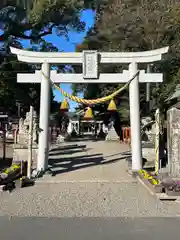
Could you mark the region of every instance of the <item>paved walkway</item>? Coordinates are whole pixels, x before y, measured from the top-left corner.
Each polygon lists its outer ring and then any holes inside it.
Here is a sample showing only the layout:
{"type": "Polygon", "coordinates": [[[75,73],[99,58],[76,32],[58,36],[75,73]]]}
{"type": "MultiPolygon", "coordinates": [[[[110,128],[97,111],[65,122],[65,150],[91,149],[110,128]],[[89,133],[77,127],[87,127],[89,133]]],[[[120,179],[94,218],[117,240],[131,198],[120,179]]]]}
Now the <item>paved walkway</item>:
{"type": "Polygon", "coordinates": [[[22,218],[14,217],[9,220],[8,218],[4,217],[0,217],[0,225],[1,239],[16,240],[23,239],[30,240],[34,239],[53,240],[61,239],[62,240],[67,240],[71,239],[76,240],[107,240],[111,239],[116,240],[140,240],[144,239],[149,240],[161,240],[159,239],[168,240],[179,240],[179,232],[180,219],[174,218],[147,218],[139,218],[135,219],[127,218],[107,218],[109,219],[101,218],[90,218],[86,219],[82,218],[27,218],[28,217],[22,218]]]}
{"type": "Polygon", "coordinates": [[[93,141],[64,143],[54,148],[50,151],[49,162],[51,169],[55,175],[54,177],[49,176],[45,176],[38,181],[63,182],[82,182],[80,181],[89,182],[112,182],[133,181],[133,179],[128,175],[127,170],[127,162],[125,161],[126,157],[130,155],[129,146],[125,144],[121,144],[118,142],[93,141]]]}

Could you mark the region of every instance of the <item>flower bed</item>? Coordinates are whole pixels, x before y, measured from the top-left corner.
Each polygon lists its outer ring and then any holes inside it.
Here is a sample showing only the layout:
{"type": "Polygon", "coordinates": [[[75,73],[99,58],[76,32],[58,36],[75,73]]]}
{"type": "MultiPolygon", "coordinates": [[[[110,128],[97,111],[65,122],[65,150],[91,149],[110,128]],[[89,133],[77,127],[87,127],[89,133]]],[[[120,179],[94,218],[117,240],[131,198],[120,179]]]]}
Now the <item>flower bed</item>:
{"type": "Polygon", "coordinates": [[[155,193],[162,193],[164,190],[164,188],[161,183],[157,178],[157,176],[155,176],[149,173],[145,170],[139,170],[138,173],[139,176],[142,180],[151,190],[152,191],[155,193]]]}
{"type": "Polygon", "coordinates": [[[26,174],[26,169],[27,165],[26,162],[22,162],[22,164],[20,163],[16,163],[12,164],[9,168],[2,170],[0,174],[0,185],[5,185],[21,177],[21,176],[26,174]]]}
{"type": "Polygon", "coordinates": [[[179,199],[180,195],[180,181],[176,180],[169,179],[165,179],[161,181],[156,177],[158,176],[153,175],[150,173],[144,170],[140,170],[139,172],[138,170],[138,175],[141,180],[141,184],[142,182],[146,187],[150,193],[155,195],[161,200],[175,200],[179,199]]]}
{"type": "Polygon", "coordinates": [[[175,180],[171,180],[169,184],[167,183],[162,183],[165,187],[165,191],[167,195],[172,196],[180,196],[180,181],[175,180]]]}

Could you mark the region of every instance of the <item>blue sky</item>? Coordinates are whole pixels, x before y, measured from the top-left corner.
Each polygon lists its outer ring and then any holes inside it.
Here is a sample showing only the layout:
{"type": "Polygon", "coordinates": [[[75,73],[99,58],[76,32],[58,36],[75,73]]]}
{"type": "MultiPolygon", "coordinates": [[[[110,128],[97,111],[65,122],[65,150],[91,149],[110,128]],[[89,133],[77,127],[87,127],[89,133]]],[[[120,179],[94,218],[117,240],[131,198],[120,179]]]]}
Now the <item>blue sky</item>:
{"type": "MultiPolygon", "coordinates": [[[[69,32],[69,41],[67,41],[65,37],[59,37],[54,33],[43,38],[48,42],[53,43],[54,47],[55,45],[59,50],[67,52],[74,52],[75,50],[76,45],[82,42],[87,33],[88,29],[91,28],[94,24],[95,17],[95,13],[91,10],[86,10],[82,11],[80,19],[86,23],[85,31],[81,33],[73,32],[69,32]]],[[[55,99],[55,100],[60,101],[61,101],[64,99],[62,95],[56,90],[54,91],[55,99]]],[[[61,87],[66,91],[69,93],[72,93],[70,84],[61,84],[61,87]]],[[[26,48],[30,47],[30,42],[25,40],[26,41],[22,41],[24,48],[26,48]]],[[[71,112],[77,104],[74,102],[70,101],[69,100],[71,112]]]]}

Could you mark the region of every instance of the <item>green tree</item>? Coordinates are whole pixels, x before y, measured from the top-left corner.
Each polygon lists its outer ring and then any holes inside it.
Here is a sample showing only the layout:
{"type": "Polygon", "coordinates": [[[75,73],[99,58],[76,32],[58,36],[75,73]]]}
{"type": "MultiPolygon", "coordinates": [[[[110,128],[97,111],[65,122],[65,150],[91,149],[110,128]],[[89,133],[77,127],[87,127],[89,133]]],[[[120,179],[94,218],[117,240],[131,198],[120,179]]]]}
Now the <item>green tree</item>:
{"type": "MultiPolygon", "coordinates": [[[[9,45],[22,48],[21,44],[19,44],[18,40],[22,40],[30,39],[33,46],[30,50],[37,51],[57,51],[57,49],[51,44],[44,41],[43,37],[50,34],[55,31],[58,36],[64,35],[68,38],[68,30],[83,31],[84,29],[84,22],[80,22],[80,14],[83,9],[90,8],[100,10],[100,5],[104,4],[105,0],[98,1],[94,0],[87,0],[83,1],[71,0],[66,1],[64,0],[2,0],[0,3],[0,28],[1,32],[0,35],[1,49],[2,51],[0,55],[1,62],[0,83],[1,87],[0,92],[1,108],[9,112],[13,112],[15,108],[15,102],[18,101],[23,102],[25,106],[31,103],[33,103],[38,110],[39,102],[39,96],[40,88],[38,84],[21,84],[21,89],[16,81],[16,77],[17,73],[26,72],[31,72],[40,66],[16,62],[15,57],[10,55],[9,49],[9,45]]],[[[55,109],[57,104],[54,102],[52,109],[55,109]]],[[[53,94],[51,94],[52,98],[53,103],[53,94]]]]}
{"type": "Polygon", "coordinates": [[[5,41],[11,36],[23,39],[29,39],[35,42],[40,42],[42,38],[47,35],[52,34],[53,29],[58,36],[65,35],[68,39],[68,30],[72,29],[78,32],[83,31],[85,26],[84,22],[80,22],[80,14],[83,9],[90,8],[100,10],[104,4],[108,1],[104,0],[97,1],[93,0],[80,1],[74,0],[38,0],[30,1],[14,0],[10,1],[4,0],[0,6],[2,8],[0,12],[0,18],[1,28],[3,32],[0,37],[0,41],[5,41]]]}
{"type": "MultiPolygon", "coordinates": [[[[20,43],[13,39],[10,40],[1,46],[0,63],[0,99],[1,111],[6,112],[11,115],[17,115],[17,102],[21,103],[21,109],[24,113],[28,111],[30,104],[34,106],[37,112],[39,112],[40,98],[40,84],[21,84],[17,83],[17,73],[33,73],[38,66],[30,64],[19,62],[16,57],[9,52],[9,44],[18,47],[22,47],[20,43]]],[[[45,43],[36,48],[34,46],[33,50],[53,51],[56,50],[51,44],[45,44],[45,43]]],[[[53,112],[57,110],[56,104],[59,104],[54,101],[54,95],[51,89],[51,111],[53,112]]]]}
{"type": "MultiPolygon", "coordinates": [[[[150,0],[136,0],[138,1],[130,0],[113,0],[109,2],[104,11],[97,15],[96,23],[93,29],[91,29],[83,44],[77,47],[77,51],[81,51],[84,49],[95,49],[101,51],[144,51],[159,48],[165,46],[170,46],[170,50],[167,56],[166,55],[161,63],[154,64],[153,71],[157,72],[161,71],[165,74],[164,82],[158,86],[152,84],[153,88],[153,97],[155,100],[155,107],[160,107],[163,111],[165,108],[165,100],[174,89],[179,79],[177,75],[179,69],[180,57],[179,41],[180,27],[180,4],[178,0],[173,1],[165,0],[156,1],[150,0]]],[[[117,88],[117,84],[113,86],[109,85],[99,85],[96,91],[98,95],[105,95],[117,88]],[[100,88],[100,93],[98,92],[100,88]]],[[[128,91],[126,91],[125,96],[122,95],[118,96],[121,110],[124,116],[124,109],[128,110],[128,91]]],[[[76,85],[72,87],[74,92],[82,91],[86,93],[89,91],[89,84],[83,85],[76,85]]],[[[143,110],[145,98],[145,85],[140,83],[140,91],[141,109],[143,110]]],[[[112,72],[120,71],[122,66],[110,66],[112,72]]],[[[104,65],[102,70],[106,71],[104,65]]],[[[144,114],[144,110],[140,113],[144,114]]]]}

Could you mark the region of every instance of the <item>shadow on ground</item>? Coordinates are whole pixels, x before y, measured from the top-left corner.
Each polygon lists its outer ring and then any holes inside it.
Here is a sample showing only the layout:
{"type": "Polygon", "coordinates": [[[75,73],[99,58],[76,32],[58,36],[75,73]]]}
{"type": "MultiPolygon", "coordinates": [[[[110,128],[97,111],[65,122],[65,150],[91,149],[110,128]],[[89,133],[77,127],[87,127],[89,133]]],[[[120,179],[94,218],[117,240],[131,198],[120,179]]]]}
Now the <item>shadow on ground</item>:
{"type": "Polygon", "coordinates": [[[68,139],[67,142],[87,142],[91,141],[92,142],[96,142],[104,140],[105,139],[96,138],[98,139],[94,138],[79,138],[75,139],[71,138],[73,139],[68,139]]]}
{"type": "Polygon", "coordinates": [[[81,169],[97,165],[109,164],[114,163],[120,160],[123,160],[129,157],[128,152],[124,156],[120,153],[118,153],[110,155],[104,157],[102,153],[93,154],[89,155],[85,154],[84,155],[82,153],[87,151],[86,145],[81,145],[76,144],[72,145],[68,145],[55,148],[51,149],[49,153],[49,167],[53,176],[64,173],[81,169]],[[82,155],[78,156],[74,156],[72,155],[77,153],[81,153],[82,155]],[[64,156],[65,154],[69,155],[71,156],[64,156]],[[63,157],[60,156],[63,155],[63,157]]]}

